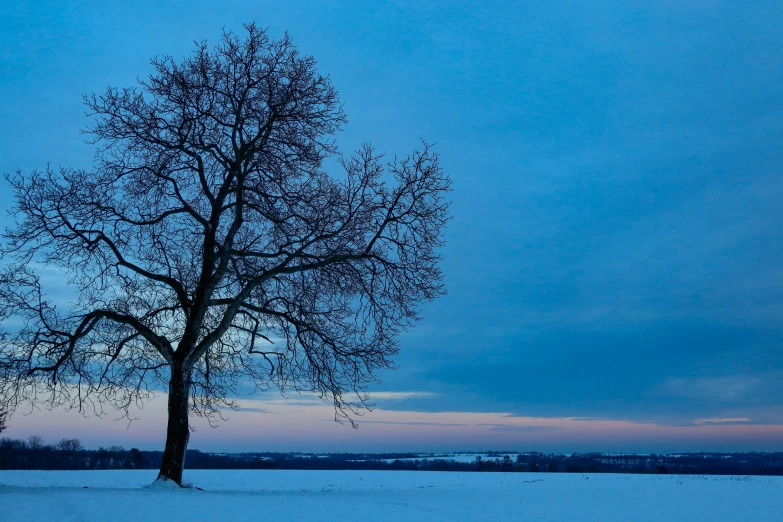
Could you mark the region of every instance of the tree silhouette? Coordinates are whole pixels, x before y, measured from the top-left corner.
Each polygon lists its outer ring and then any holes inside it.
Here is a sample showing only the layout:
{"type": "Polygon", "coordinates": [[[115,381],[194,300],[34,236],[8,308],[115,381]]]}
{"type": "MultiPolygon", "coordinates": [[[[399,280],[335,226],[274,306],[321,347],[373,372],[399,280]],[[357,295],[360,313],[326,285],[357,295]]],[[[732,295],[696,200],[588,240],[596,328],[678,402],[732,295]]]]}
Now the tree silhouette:
{"type": "Polygon", "coordinates": [[[193,56],[178,62],[167,56],[153,59],[154,73],[135,88],[113,89],[84,98],[95,125],[86,130],[96,148],[94,170],[50,169],[6,176],[16,194],[16,224],[5,232],[0,252],[10,262],[0,276],[0,319],[15,319],[0,339],[0,398],[12,409],[23,400],[103,411],[104,404],[127,411],[161,388],[168,391],[167,437],[160,477],[181,483],[189,430],[188,412],[212,418],[251,382],[255,388],[314,392],[334,404],[336,421],[347,419],[367,404],[367,389],[379,369],[392,367],[397,335],[417,320],[419,304],[443,294],[438,252],[449,207],[444,197],[450,185],[429,145],[389,164],[367,144],[351,157],[338,157],[339,176],[326,173],[324,160],[338,151],[332,137],[346,121],[330,79],[316,73],[314,58],[300,55],[287,35],[275,41],[252,23],[243,39],[228,32],[213,50],[198,42],[193,56]],[[64,310],[45,295],[35,265],[60,268],[78,297],[64,310]]]}

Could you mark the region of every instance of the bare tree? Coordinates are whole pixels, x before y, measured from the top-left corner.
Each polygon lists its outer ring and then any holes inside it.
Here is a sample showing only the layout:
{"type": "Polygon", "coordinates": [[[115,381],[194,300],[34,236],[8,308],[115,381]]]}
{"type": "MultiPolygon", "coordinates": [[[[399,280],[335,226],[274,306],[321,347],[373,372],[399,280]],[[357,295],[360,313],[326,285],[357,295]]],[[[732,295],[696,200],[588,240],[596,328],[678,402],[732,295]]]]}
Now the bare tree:
{"type": "Polygon", "coordinates": [[[181,483],[189,431],[188,412],[213,418],[252,382],[255,388],[314,392],[334,403],[336,420],[344,420],[367,404],[367,385],[377,380],[377,370],[393,367],[397,336],[418,318],[419,304],[443,294],[438,252],[449,207],[444,197],[450,183],[429,146],[387,163],[368,144],[350,157],[338,156],[339,175],[326,173],[324,160],[337,152],[332,137],[346,121],[330,79],[316,73],[314,58],[300,55],[287,36],[275,41],[252,23],[243,39],[227,32],[214,49],[198,42],[193,56],[178,63],[169,56],[153,59],[154,73],[135,88],[113,89],[84,98],[95,124],[87,130],[97,151],[94,170],[50,169],[6,176],[16,194],[15,225],[5,231],[2,252],[7,265],[0,277],[0,318],[13,319],[0,342],[0,398],[12,408],[25,401],[103,411],[104,404],[127,411],[161,389],[168,390],[168,432],[160,476],[181,483]],[[63,311],[44,295],[35,266],[60,268],[78,297],[63,311]]]}
{"type": "Polygon", "coordinates": [[[27,447],[31,450],[36,451],[41,449],[45,446],[44,441],[42,437],[38,435],[32,435],[28,437],[27,443],[27,447]]]}
{"type": "Polygon", "coordinates": [[[74,452],[83,451],[83,447],[79,439],[71,439],[63,438],[56,444],[56,448],[61,451],[66,452],[74,452]]]}

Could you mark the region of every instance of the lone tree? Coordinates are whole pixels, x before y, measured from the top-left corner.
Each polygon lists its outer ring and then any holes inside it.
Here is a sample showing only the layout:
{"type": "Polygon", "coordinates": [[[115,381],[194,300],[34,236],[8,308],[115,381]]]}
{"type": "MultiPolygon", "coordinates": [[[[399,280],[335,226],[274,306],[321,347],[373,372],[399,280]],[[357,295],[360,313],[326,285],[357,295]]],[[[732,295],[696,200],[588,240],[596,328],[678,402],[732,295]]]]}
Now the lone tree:
{"type": "Polygon", "coordinates": [[[8,320],[0,345],[0,398],[10,409],[27,402],[102,410],[105,404],[125,411],[149,398],[156,389],[168,389],[167,438],[159,477],[181,484],[191,413],[212,418],[251,382],[258,388],[313,392],[334,403],[336,421],[348,419],[367,404],[367,385],[377,380],[376,370],[393,367],[397,336],[417,319],[419,304],[444,293],[437,249],[449,214],[446,193],[450,184],[429,145],[389,164],[367,144],[350,157],[337,156],[338,176],[326,173],[324,160],[338,152],[332,138],[346,120],[330,78],[317,74],[313,57],[300,55],[287,35],[276,41],[252,23],[243,38],[227,32],[214,49],[198,42],[192,57],[179,62],[167,56],[153,59],[154,73],[136,86],[84,97],[94,124],[87,131],[96,150],[94,169],[50,169],[5,176],[15,192],[14,225],[6,230],[0,251],[5,267],[0,277],[0,318],[8,320]],[[60,268],[77,295],[64,311],[45,296],[35,266],[60,268]]]}

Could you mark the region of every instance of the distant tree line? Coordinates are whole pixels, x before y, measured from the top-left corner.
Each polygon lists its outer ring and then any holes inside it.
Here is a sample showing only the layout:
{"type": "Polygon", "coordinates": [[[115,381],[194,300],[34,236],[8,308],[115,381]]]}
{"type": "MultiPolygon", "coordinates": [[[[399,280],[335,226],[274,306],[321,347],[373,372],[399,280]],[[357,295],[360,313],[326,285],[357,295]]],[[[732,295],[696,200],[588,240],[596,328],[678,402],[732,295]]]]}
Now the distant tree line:
{"type": "MultiPolygon", "coordinates": [[[[96,450],[85,450],[78,439],[62,439],[57,443],[46,444],[40,436],[30,436],[27,441],[5,438],[0,439],[0,469],[57,470],[155,469],[159,469],[163,456],[163,451],[142,451],[136,448],[126,449],[121,446],[100,447],[96,450]]],[[[276,467],[274,462],[265,459],[239,458],[239,456],[204,453],[197,450],[187,450],[188,467],[192,469],[262,469],[276,467]]]]}
{"type": "MultiPolygon", "coordinates": [[[[581,454],[557,454],[505,452],[490,452],[479,455],[473,461],[463,462],[430,456],[402,453],[369,454],[361,453],[341,453],[318,455],[295,453],[247,453],[219,454],[188,450],[186,460],[188,469],[287,469],[316,470],[398,470],[423,471],[500,472],[629,473],[646,474],[753,475],[783,475],[783,453],[695,453],[648,455],[587,453],[581,454]]],[[[0,439],[0,469],[58,470],[159,469],[163,456],[163,451],[144,451],[134,448],[127,450],[120,446],[100,447],[96,450],[86,450],[78,439],[62,439],[58,442],[47,444],[40,436],[31,436],[26,441],[7,438],[0,439]]]]}
{"type": "Polygon", "coordinates": [[[783,453],[707,453],[655,454],[604,454],[600,453],[548,454],[531,452],[518,454],[512,461],[510,455],[485,457],[477,457],[472,467],[477,471],[508,471],[531,472],[600,473],[672,474],[727,475],[783,475],[783,453]]]}

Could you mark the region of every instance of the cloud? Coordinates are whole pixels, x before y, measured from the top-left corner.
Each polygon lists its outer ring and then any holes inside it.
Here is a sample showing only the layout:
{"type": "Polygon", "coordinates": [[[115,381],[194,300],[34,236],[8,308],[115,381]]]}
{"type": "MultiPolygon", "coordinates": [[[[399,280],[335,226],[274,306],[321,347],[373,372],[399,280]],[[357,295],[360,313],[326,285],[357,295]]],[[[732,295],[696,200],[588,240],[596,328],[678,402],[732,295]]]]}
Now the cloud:
{"type": "Polygon", "coordinates": [[[762,381],[760,377],[748,375],[734,375],[732,376],[685,378],[669,378],[655,388],[654,392],[662,395],[692,399],[729,400],[729,401],[738,400],[751,394],[761,387],[762,381]]]}
{"type": "Polygon", "coordinates": [[[514,425],[504,424],[482,423],[477,423],[476,426],[483,426],[490,427],[491,430],[495,431],[518,432],[524,433],[529,432],[536,432],[558,430],[563,429],[562,427],[541,425],[534,426],[528,425],[514,425]]]}
{"type": "Polygon", "coordinates": [[[376,400],[403,400],[415,398],[424,398],[437,396],[437,393],[427,392],[421,392],[412,391],[408,392],[372,392],[369,394],[371,399],[376,400]]]}
{"type": "Polygon", "coordinates": [[[384,424],[397,425],[420,426],[435,426],[458,427],[466,427],[470,424],[462,423],[451,423],[429,422],[416,422],[414,421],[410,422],[400,421],[402,422],[384,421],[375,421],[361,420],[362,424],[384,424]]]}
{"type": "Polygon", "coordinates": [[[271,413],[275,413],[277,412],[272,412],[267,409],[255,407],[241,407],[236,410],[232,410],[230,409],[228,410],[239,412],[243,412],[262,413],[266,414],[271,413]]]}
{"type": "Polygon", "coordinates": [[[694,424],[701,425],[726,424],[731,424],[746,423],[751,421],[747,418],[710,418],[708,419],[698,419],[693,421],[694,424]]]}

